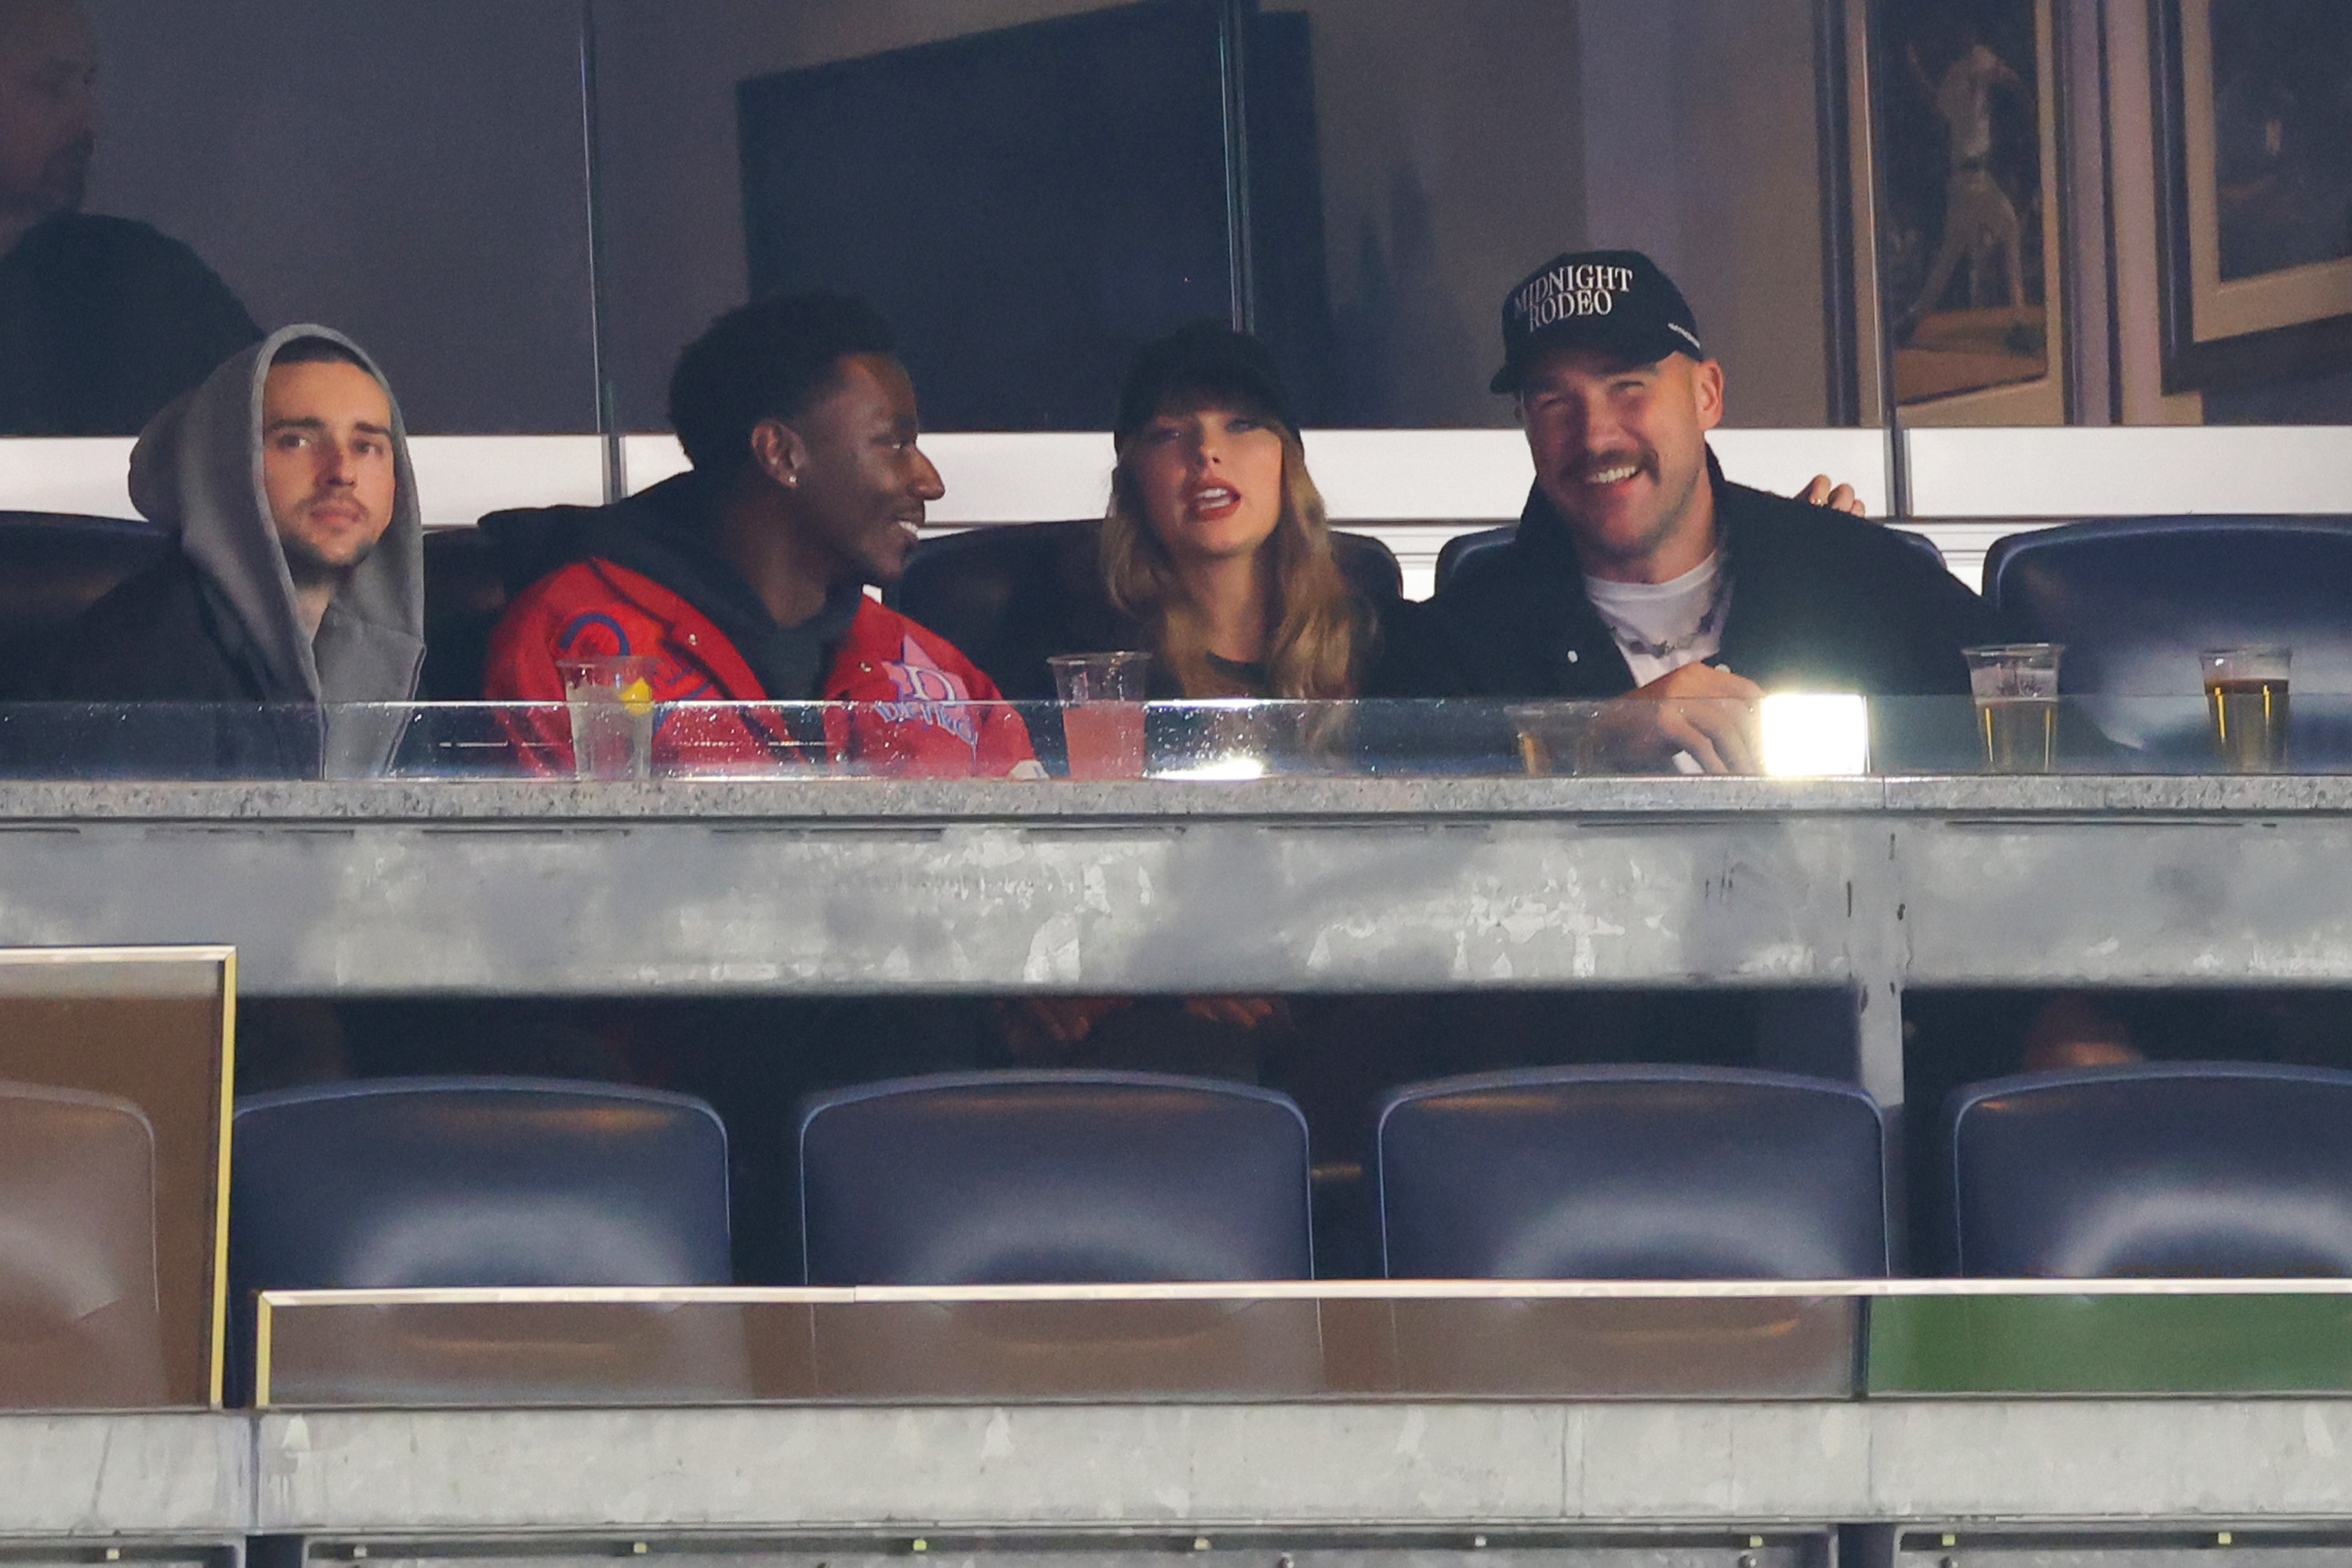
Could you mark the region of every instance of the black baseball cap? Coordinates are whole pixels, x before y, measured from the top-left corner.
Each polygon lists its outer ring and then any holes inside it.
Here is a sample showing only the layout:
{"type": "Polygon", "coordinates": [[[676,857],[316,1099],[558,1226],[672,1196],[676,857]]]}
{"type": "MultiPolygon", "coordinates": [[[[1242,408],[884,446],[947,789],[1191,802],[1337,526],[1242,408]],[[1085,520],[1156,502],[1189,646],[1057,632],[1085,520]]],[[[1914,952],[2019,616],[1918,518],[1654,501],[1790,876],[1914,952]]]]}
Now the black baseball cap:
{"type": "Polygon", "coordinates": [[[1255,338],[1213,320],[1202,320],[1145,344],[1131,357],[1121,386],[1114,434],[1122,445],[1173,399],[1188,395],[1231,398],[1296,430],[1297,425],[1279,374],[1265,347],[1255,338]]]}
{"type": "Polygon", "coordinates": [[[1648,363],[1679,352],[1696,359],[1706,359],[1692,310],[1679,289],[1649,257],[1635,250],[1606,250],[1560,254],[1510,290],[1500,312],[1505,361],[1489,385],[1496,394],[1517,391],[1528,365],[1542,354],[1561,347],[1599,349],[1621,354],[1633,363],[1648,363]]]}

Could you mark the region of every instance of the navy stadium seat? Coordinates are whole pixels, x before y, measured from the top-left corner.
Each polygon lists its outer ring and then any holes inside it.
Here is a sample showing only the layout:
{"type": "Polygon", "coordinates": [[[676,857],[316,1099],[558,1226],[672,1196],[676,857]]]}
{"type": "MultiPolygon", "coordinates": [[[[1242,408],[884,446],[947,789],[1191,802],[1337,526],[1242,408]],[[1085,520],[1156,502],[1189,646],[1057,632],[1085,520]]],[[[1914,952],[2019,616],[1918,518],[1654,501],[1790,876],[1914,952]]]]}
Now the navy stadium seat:
{"type": "Polygon", "coordinates": [[[2200,648],[2280,642],[2293,648],[2294,752],[2307,762],[2352,752],[2352,520],[2319,517],[2171,517],[2089,521],[2007,536],[1992,544],[1985,558],[1984,593],[2012,637],[2062,642],[2061,692],[2084,697],[2094,721],[2117,744],[2160,765],[2195,764],[2210,757],[2198,654],[2200,648]]]}
{"type": "Polygon", "coordinates": [[[169,531],[145,521],[69,514],[0,511],[0,698],[11,694],[7,684],[31,670],[42,644],[120,584],[162,558],[173,546],[169,531]]]}
{"type": "Polygon", "coordinates": [[[1233,1083],[1139,1073],[1021,1071],[942,1075],[865,1085],[812,1097],[802,1109],[797,1142],[803,1196],[804,1276],[810,1284],[960,1284],[1286,1279],[1311,1278],[1307,1127],[1298,1107],[1283,1094],[1233,1083]]]}
{"type": "MultiPolygon", "coordinates": [[[[1517,524],[1513,524],[1454,535],[1441,547],[1434,572],[1435,590],[1442,593],[1449,583],[1466,563],[1506,547],[1516,535],[1517,524]]],[[[1889,529],[1899,539],[1931,557],[1940,566],[1946,563],[1940,549],[1929,536],[1906,529],[1889,529]]]]}
{"type": "Polygon", "coordinates": [[[2017,1077],[1962,1086],[1946,1108],[1958,1272],[1980,1278],[2352,1276],[2352,1072],[2221,1062],[2215,1064],[2158,1064],[2017,1077]]]}
{"type": "Polygon", "coordinates": [[[0,1082],[0,1407],[163,1405],[170,1401],[161,1334],[155,1206],[156,1157],[152,1127],[136,1105],[112,1097],[45,1086],[0,1082]]]}
{"type": "Polygon", "coordinates": [[[1378,1199],[1386,1271],[1391,1278],[1583,1279],[1832,1279],[1884,1276],[1888,1270],[1884,1120],[1878,1105],[1860,1089],[1836,1081],[1756,1070],[1666,1066],[1538,1068],[1461,1077],[1399,1089],[1381,1106],[1377,1134],[1378,1199]]]}
{"type": "Polygon", "coordinates": [[[249,1292],[261,1289],[729,1284],[728,1152],[723,1126],[710,1107],[688,1097],[615,1085],[501,1078],[426,1078],[347,1082],[247,1097],[235,1110],[231,1268],[241,1315],[249,1292]]]}

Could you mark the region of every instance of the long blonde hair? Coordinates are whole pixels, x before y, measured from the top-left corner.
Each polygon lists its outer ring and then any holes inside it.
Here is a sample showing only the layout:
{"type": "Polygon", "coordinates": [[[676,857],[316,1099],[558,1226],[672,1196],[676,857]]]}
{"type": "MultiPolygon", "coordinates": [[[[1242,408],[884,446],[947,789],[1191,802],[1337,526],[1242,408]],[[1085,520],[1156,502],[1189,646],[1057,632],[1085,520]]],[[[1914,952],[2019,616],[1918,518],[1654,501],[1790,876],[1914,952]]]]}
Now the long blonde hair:
{"type": "MultiPolygon", "coordinates": [[[[1283,447],[1283,505],[1275,530],[1260,549],[1271,552],[1266,667],[1272,696],[1288,699],[1339,700],[1354,696],[1363,638],[1349,587],[1334,557],[1322,499],[1308,472],[1300,438],[1285,422],[1251,411],[1279,435],[1283,447]]],[[[1099,544],[1104,584],[1113,607],[1139,625],[1150,651],[1171,671],[1184,698],[1252,695],[1210,663],[1205,618],[1190,599],[1169,552],[1148,521],[1122,445],[1099,544]]],[[[1163,413],[1193,411],[1172,404],[1163,413]]]]}

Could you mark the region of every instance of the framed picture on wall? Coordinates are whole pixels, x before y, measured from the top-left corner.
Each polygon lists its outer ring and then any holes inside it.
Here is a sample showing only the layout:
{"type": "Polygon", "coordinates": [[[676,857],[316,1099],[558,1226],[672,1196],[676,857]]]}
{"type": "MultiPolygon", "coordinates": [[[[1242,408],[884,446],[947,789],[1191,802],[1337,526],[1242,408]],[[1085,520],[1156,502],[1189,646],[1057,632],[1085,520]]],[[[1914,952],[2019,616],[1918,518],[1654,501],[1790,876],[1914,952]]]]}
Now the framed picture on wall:
{"type": "Polygon", "coordinates": [[[2056,53],[2052,0],[1877,0],[1872,9],[1873,131],[1879,307],[1895,403],[1911,424],[2055,424],[2065,417],[2056,53]]]}
{"type": "Polygon", "coordinates": [[[2317,374],[2352,364],[2352,5],[2343,0],[2165,0],[2157,75],[2162,222],[2166,391],[2216,389],[2317,374]]]}

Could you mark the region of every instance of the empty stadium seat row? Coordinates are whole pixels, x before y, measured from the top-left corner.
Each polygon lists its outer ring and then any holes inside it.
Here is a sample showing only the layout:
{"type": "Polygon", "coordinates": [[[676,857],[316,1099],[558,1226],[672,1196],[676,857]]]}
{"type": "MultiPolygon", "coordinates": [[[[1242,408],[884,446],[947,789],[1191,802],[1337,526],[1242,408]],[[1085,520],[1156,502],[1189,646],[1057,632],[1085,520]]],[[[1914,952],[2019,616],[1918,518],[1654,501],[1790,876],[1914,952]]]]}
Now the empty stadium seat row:
{"type": "MultiPolygon", "coordinates": [[[[1385,1272],[1400,1279],[1867,1279],[1889,1272],[1885,1116],[1859,1088],[1826,1080],[1724,1068],[1528,1068],[1400,1089],[1381,1108],[1373,1181],[1385,1272]]],[[[1301,1279],[1313,1276],[1307,1123],[1286,1096],[1238,1084],[1137,1074],[1032,1071],[940,1076],[859,1086],[814,1098],[798,1121],[805,1280],[821,1285],[1301,1279]]],[[[724,1284],[730,1281],[726,1132],[708,1105],[661,1091],[543,1080],[446,1079],[364,1081],[248,1098],[236,1109],[232,1268],[239,1302],[264,1288],[724,1284]]],[[[2205,1063],[2147,1066],[1994,1080],[1958,1090],[1944,1115],[1959,1270],[1979,1276],[2352,1274],[2352,1073],[2205,1063]]]]}

